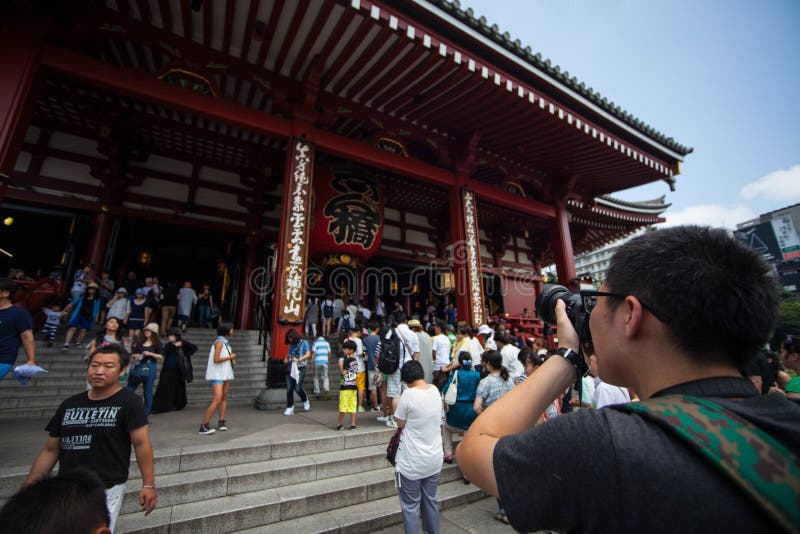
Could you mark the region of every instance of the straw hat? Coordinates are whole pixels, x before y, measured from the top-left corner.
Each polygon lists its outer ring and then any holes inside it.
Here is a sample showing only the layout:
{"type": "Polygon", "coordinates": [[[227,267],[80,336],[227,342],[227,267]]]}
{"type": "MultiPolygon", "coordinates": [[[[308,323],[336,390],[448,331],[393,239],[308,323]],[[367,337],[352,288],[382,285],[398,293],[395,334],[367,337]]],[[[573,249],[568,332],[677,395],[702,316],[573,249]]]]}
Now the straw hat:
{"type": "Polygon", "coordinates": [[[144,330],[149,330],[156,335],[160,334],[159,333],[159,325],[155,323],[150,323],[145,326],[144,330]]]}

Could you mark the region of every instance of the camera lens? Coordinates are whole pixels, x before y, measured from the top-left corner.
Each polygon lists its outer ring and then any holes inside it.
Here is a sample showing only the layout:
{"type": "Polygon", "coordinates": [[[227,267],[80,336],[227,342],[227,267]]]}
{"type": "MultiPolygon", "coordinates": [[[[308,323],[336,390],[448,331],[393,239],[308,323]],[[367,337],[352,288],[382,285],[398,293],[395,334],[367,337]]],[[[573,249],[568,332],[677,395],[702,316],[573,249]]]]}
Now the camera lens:
{"type": "Polygon", "coordinates": [[[554,284],[544,284],[540,293],[537,297],[535,304],[537,313],[544,322],[551,324],[556,324],[555,308],[556,302],[560,299],[564,299],[569,296],[570,292],[566,287],[554,284]]]}

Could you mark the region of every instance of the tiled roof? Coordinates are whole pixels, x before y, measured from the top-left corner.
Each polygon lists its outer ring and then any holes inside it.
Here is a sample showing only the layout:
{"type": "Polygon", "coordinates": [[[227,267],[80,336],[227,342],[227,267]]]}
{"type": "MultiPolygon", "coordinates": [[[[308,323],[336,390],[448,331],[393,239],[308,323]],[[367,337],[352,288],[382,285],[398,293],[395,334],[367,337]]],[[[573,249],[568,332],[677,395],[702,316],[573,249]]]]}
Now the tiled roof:
{"type": "Polygon", "coordinates": [[[501,32],[496,24],[489,25],[485,17],[477,17],[471,8],[463,10],[458,0],[426,0],[430,3],[440,8],[510,52],[516,55],[531,65],[574,91],[608,113],[640,132],[683,156],[693,153],[693,148],[684,146],[640,120],[580,81],[538,53],[533,53],[529,46],[523,46],[519,39],[513,39],[508,32],[501,32]]]}

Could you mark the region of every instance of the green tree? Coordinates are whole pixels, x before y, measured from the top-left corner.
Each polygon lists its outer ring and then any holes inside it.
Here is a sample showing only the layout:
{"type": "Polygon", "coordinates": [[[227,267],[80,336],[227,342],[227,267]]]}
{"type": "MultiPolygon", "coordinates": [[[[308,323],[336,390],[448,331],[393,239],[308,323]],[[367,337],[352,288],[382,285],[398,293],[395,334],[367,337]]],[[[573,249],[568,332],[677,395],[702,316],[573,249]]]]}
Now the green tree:
{"type": "Polygon", "coordinates": [[[788,292],[784,292],[779,307],[779,314],[774,336],[773,337],[773,348],[778,349],[785,336],[791,334],[796,335],[800,334],[800,301],[795,298],[794,295],[788,292]]]}

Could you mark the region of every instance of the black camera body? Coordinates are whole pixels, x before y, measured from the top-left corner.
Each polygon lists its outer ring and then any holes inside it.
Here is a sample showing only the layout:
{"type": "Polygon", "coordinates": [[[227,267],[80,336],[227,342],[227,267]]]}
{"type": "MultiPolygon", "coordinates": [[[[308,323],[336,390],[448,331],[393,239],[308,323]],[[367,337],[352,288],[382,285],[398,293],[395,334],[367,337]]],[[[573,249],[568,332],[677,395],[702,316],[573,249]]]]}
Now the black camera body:
{"type": "Polygon", "coordinates": [[[589,327],[589,313],[584,309],[583,302],[581,295],[570,291],[564,286],[553,284],[544,284],[541,291],[537,297],[535,303],[537,313],[544,322],[553,325],[557,324],[555,309],[556,304],[559,299],[565,302],[567,315],[575,329],[581,342],[591,341],[591,333],[589,327]]]}

